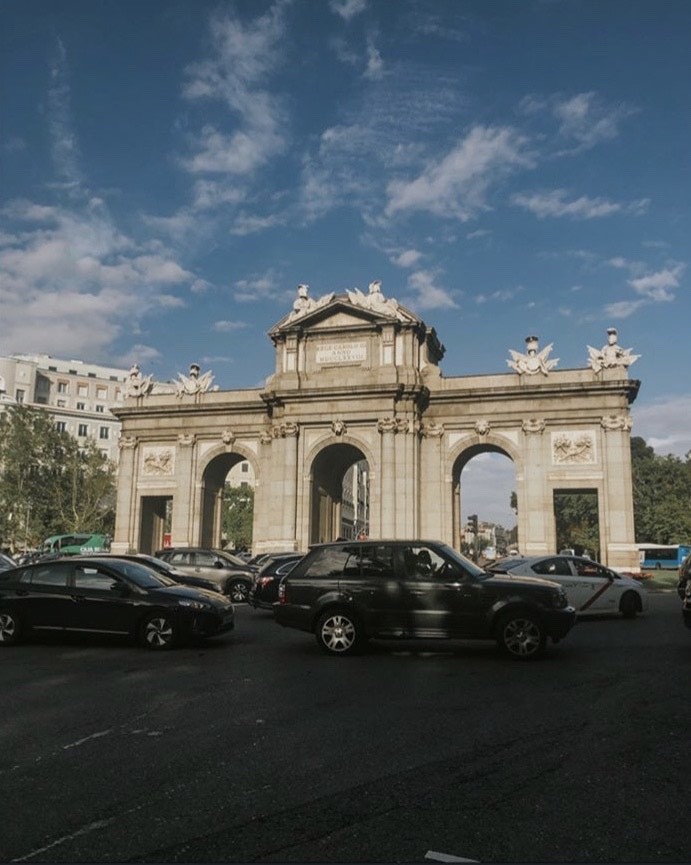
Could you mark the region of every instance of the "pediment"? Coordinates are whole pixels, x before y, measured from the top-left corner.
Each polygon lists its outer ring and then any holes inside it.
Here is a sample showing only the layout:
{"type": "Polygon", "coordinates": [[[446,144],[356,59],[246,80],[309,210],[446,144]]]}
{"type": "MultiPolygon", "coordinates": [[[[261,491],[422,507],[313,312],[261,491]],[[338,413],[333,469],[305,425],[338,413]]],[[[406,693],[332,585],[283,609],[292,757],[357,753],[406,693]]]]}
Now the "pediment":
{"type": "MultiPolygon", "coordinates": [[[[352,301],[348,294],[342,295],[330,295],[315,301],[311,301],[312,307],[304,311],[294,310],[280,321],[270,330],[269,335],[273,337],[294,331],[338,329],[344,330],[369,324],[379,327],[387,323],[396,322],[407,322],[411,324],[418,324],[422,321],[411,312],[393,301],[386,301],[377,308],[368,307],[352,301]]],[[[361,295],[351,294],[357,301],[361,295]]]]}

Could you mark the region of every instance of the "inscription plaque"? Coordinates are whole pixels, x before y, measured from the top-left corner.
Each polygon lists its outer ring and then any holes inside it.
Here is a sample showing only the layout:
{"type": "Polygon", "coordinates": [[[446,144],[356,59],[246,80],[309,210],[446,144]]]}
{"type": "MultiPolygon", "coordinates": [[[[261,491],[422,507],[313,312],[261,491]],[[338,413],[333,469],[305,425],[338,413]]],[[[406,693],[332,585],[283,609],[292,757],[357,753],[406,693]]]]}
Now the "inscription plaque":
{"type": "Polygon", "coordinates": [[[366,360],[367,354],[367,350],[366,343],[362,342],[356,343],[348,342],[325,344],[317,348],[316,355],[316,362],[321,365],[334,365],[346,363],[360,363],[366,360]]]}

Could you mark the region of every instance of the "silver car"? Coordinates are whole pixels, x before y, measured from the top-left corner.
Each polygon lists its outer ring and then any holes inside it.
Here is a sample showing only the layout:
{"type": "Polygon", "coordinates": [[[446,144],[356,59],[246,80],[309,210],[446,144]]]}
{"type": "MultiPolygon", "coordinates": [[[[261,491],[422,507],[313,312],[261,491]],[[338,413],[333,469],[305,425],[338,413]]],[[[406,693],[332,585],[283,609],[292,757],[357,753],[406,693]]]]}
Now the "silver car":
{"type": "Polygon", "coordinates": [[[542,577],[558,583],[565,589],[570,605],[575,607],[577,614],[620,614],[626,618],[632,618],[647,609],[647,594],[635,579],[618,573],[588,558],[568,555],[552,555],[548,556],[526,556],[500,559],[488,568],[490,572],[510,575],[542,577]]]}
{"type": "Polygon", "coordinates": [[[236,603],[246,602],[252,585],[253,571],[241,560],[233,555],[221,550],[193,548],[173,548],[156,551],[155,556],[171,565],[178,570],[213,582],[218,585],[220,590],[236,603]]]}

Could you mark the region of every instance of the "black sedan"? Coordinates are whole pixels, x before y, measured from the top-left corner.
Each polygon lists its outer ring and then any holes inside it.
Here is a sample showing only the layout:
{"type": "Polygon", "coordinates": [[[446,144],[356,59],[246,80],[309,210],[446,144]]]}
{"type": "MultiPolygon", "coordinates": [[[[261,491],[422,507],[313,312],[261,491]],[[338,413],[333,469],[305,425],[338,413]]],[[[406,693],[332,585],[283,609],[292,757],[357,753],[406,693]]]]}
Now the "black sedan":
{"type": "Polygon", "coordinates": [[[255,608],[271,610],[278,599],[278,587],[282,578],[288,574],[296,564],[305,555],[301,553],[288,553],[286,554],[277,554],[266,560],[253,580],[248,599],[249,604],[255,608]]]}
{"type": "Polygon", "coordinates": [[[81,556],[35,563],[0,573],[0,646],[14,644],[30,631],[84,632],[131,636],[148,649],[168,650],[185,639],[210,637],[234,628],[234,606],[228,599],[219,593],[182,585],[138,562],[109,557],[81,556]]]}

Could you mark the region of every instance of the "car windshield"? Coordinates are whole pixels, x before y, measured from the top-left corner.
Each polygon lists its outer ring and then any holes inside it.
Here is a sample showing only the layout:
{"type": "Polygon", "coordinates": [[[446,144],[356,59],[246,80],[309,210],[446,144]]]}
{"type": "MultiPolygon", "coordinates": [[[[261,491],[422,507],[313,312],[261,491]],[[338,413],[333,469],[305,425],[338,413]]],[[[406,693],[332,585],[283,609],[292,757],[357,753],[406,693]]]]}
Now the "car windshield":
{"type": "Polygon", "coordinates": [[[215,551],[218,556],[225,561],[229,563],[234,567],[238,568],[247,569],[247,563],[239,557],[225,551],[215,551]]]}
{"type": "Polygon", "coordinates": [[[446,556],[458,564],[466,572],[472,577],[477,579],[489,576],[487,572],[446,544],[440,544],[438,547],[446,556]]]}
{"type": "Polygon", "coordinates": [[[143,563],[134,562],[125,560],[109,561],[110,566],[119,573],[127,578],[136,585],[141,588],[148,589],[157,589],[163,587],[168,587],[178,585],[174,580],[154,570],[143,563]]]}

